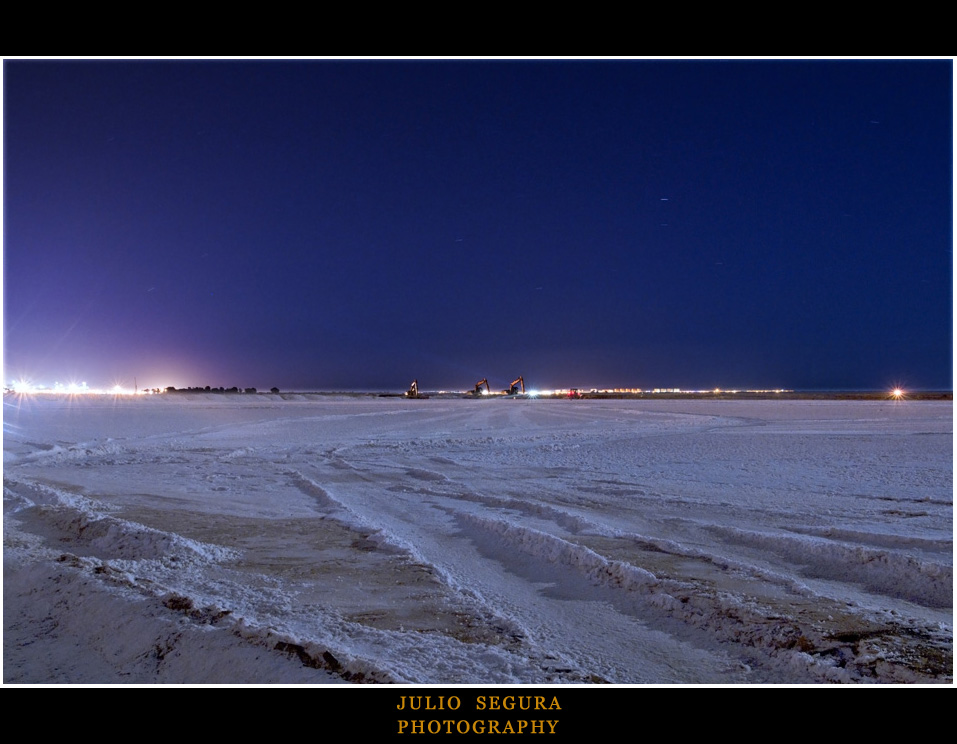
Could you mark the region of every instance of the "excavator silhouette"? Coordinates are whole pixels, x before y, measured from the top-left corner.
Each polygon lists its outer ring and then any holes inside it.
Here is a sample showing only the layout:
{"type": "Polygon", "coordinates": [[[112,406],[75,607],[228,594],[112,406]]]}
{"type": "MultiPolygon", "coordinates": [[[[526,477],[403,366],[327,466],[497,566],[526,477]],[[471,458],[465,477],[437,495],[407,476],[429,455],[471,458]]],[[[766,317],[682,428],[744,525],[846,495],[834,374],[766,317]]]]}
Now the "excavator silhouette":
{"type": "Polygon", "coordinates": [[[490,387],[488,382],[486,378],[483,379],[476,383],[473,390],[470,394],[472,396],[477,397],[491,393],[490,387]],[[483,384],[485,387],[485,391],[483,394],[482,388],[483,384]]]}
{"type": "Polygon", "coordinates": [[[508,390],[503,391],[504,394],[509,395],[515,395],[519,393],[519,386],[521,394],[525,394],[525,389],[523,377],[519,376],[517,379],[512,382],[508,390]]]}
{"type": "Polygon", "coordinates": [[[417,379],[411,383],[409,390],[405,394],[405,398],[428,399],[429,395],[421,395],[419,392],[417,379]]]}

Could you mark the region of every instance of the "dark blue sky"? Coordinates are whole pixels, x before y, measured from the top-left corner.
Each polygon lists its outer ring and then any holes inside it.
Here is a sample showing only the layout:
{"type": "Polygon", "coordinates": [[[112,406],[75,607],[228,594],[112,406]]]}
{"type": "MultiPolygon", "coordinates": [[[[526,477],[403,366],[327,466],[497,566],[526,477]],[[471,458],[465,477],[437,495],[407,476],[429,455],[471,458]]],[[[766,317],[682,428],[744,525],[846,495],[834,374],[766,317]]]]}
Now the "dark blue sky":
{"type": "Polygon", "coordinates": [[[884,388],[898,381],[913,388],[952,388],[953,64],[948,60],[319,61],[4,61],[4,375],[48,382],[82,378],[90,384],[201,385],[296,389],[403,389],[416,377],[423,389],[469,389],[482,377],[499,389],[521,374],[530,386],[884,388]]]}

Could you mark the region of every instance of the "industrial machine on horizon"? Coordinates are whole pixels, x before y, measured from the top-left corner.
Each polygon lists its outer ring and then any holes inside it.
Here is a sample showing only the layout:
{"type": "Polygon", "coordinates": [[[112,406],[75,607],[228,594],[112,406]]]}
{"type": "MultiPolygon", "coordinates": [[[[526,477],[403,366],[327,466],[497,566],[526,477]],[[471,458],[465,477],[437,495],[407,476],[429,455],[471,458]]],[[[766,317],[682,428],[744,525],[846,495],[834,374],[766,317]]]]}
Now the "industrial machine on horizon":
{"type": "Polygon", "coordinates": [[[519,386],[521,394],[525,394],[525,389],[523,377],[519,376],[518,378],[511,383],[510,387],[506,390],[502,391],[504,395],[515,395],[519,393],[519,386]]]}
{"type": "Polygon", "coordinates": [[[476,383],[473,390],[469,395],[475,397],[491,394],[490,387],[487,378],[483,378],[483,379],[476,383]],[[483,384],[485,387],[485,392],[482,391],[483,384]]]}
{"type": "Polygon", "coordinates": [[[430,396],[420,394],[418,387],[418,382],[416,378],[411,384],[409,390],[405,394],[405,398],[424,399],[428,399],[430,396]]]}

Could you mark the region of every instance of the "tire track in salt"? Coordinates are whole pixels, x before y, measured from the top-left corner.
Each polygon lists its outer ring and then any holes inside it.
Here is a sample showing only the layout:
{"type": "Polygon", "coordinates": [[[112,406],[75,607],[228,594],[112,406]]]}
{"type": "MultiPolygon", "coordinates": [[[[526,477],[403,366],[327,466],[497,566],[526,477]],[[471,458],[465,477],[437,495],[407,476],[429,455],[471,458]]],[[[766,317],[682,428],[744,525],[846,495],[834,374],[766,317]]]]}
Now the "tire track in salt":
{"type": "MultiPolygon", "coordinates": [[[[493,535],[506,549],[563,569],[575,569],[591,582],[638,598],[643,608],[633,613],[648,621],[675,620],[706,633],[698,642],[704,646],[731,640],[753,651],[745,663],[787,667],[793,674],[798,668],[813,681],[850,681],[884,676],[882,680],[911,681],[922,676],[903,667],[878,671],[870,659],[873,650],[834,640],[846,637],[859,638],[841,627],[865,627],[872,638],[894,636],[889,627],[901,630],[900,622],[880,623],[849,612],[842,604],[815,597],[816,612],[809,618],[810,601],[801,601],[813,593],[791,579],[752,565],[728,562],[705,552],[684,549],[676,543],[651,539],[634,534],[608,533],[598,524],[558,508],[509,497],[478,495],[441,472],[405,465],[382,470],[365,458],[358,468],[367,476],[376,472],[381,480],[391,480],[390,492],[421,496],[449,511],[477,541],[477,531],[493,535]],[[608,559],[590,547],[596,535],[613,539],[615,552],[627,554],[630,560],[608,559]],[[491,508],[491,514],[461,508],[466,504],[491,508]],[[741,600],[743,583],[750,584],[752,600],[741,600]],[[637,560],[664,573],[660,576],[633,562],[637,560]],[[516,517],[535,522],[535,527],[516,524],[516,517]],[[559,527],[560,537],[547,524],[559,527]],[[783,589],[785,602],[778,601],[783,589]],[[701,563],[712,566],[702,571],[701,563]],[[404,480],[395,471],[403,470],[404,480]]],[[[902,658],[937,634],[931,628],[911,634],[918,638],[909,649],[897,652],[902,658]]],[[[514,565],[514,555],[495,557],[504,565],[514,565]]],[[[686,630],[675,633],[686,640],[697,635],[686,630]]]]}

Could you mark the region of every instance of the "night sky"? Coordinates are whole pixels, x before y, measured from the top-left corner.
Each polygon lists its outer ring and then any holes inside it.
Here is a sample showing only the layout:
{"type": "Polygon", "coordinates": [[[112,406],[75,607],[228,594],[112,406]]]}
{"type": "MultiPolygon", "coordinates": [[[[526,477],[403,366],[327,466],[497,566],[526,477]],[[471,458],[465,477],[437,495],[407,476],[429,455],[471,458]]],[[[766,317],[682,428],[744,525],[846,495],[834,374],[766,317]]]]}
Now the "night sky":
{"type": "Polygon", "coordinates": [[[483,377],[499,390],[521,374],[529,388],[624,387],[847,389],[952,389],[953,171],[953,62],[944,60],[501,60],[121,61],[7,60],[3,63],[4,195],[4,380],[81,381],[94,385],[279,387],[284,390],[404,390],[415,377],[422,389],[469,389],[483,377]]]}

